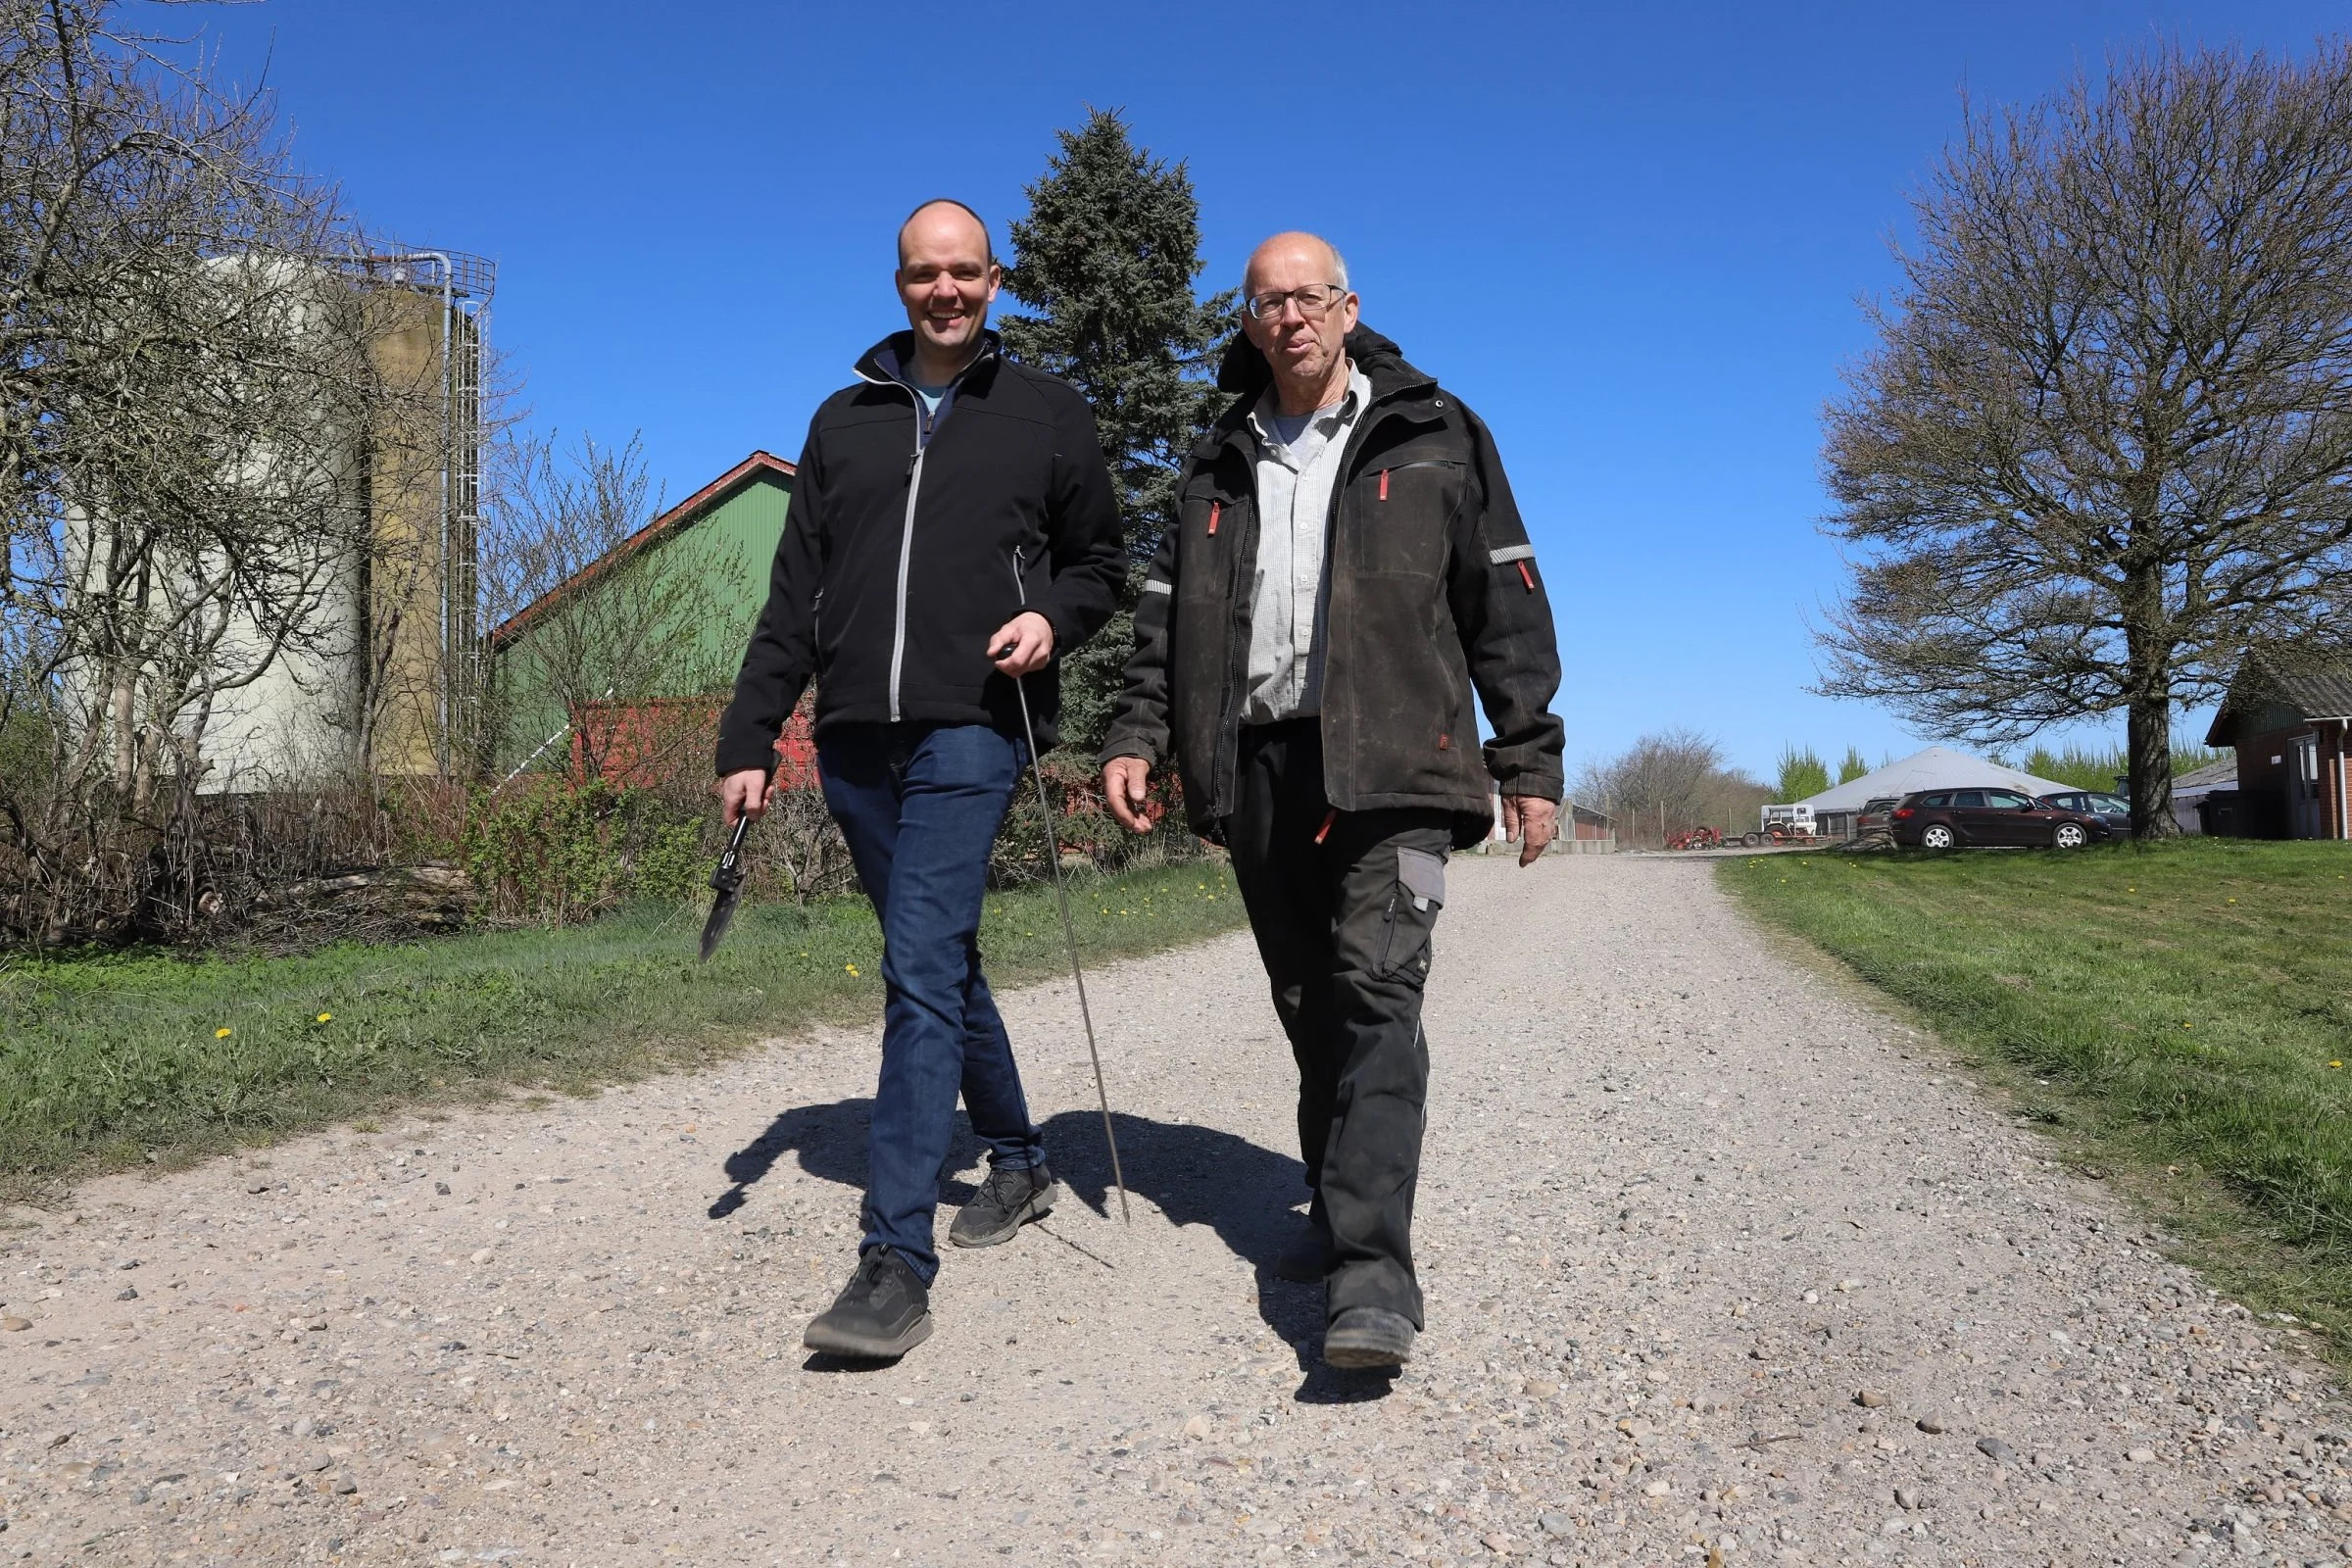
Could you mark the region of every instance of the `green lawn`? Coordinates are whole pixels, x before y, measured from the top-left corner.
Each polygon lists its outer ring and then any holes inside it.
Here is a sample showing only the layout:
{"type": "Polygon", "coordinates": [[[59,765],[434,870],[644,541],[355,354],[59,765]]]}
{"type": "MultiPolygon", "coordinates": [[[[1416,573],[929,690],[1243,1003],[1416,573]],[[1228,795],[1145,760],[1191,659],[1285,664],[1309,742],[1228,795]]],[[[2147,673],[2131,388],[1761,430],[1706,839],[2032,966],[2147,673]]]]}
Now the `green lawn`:
{"type": "MultiPolygon", "coordinates": [[[[710,965],[694,961],[704,907],[638,907],[583,927],[472,934],[405,946],[346,946],[296,957],[187,958],[158,951],[0,959],[0,1193],[21,1198],[54,1190],[61,1179],[151,1155],[177,1157],[420,1102],[539,1087],[566,1090],[708,1060],[814,1020],[872,1016],[880,1006],[880,932],[862,897],[809,905],[746,906],[710,965]]],[[[1073,879],[1073,909],[1082,950],[1092,963],[1180,945],[1240,925],[1244,912],[1221,861],[1073,879]]],[[[1067,964],[1051,887],[990,896],[981,939],[993,980],[1010,983],[1050,976],[1067,964]]]]}
{"type": "Polygon", "coordinates": [[[2202,1256],[2235,1274],[2234,1285],[2338,1328],[2352,1321],[2352,845],[2190,840],[2159,846],[2113,845],[2078,852],[1779,856],[1725,861],[1718,876],[1757,915],[1804,938],[1913,1008],[1946,1040],[2001,1066],[2032,1117],[2062,1127],[2139,1174],[2138,1188],[2204,1243],[2202,1256]]]}

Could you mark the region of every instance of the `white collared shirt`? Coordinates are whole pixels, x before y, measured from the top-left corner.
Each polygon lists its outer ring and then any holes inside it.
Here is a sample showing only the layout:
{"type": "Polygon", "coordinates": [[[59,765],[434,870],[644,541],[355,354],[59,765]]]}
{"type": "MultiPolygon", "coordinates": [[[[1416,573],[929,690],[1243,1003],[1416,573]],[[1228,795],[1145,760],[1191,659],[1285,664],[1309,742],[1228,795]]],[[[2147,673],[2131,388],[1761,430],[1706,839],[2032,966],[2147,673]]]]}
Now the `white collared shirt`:
{"type": "Polygon", "coordinates": [[[1277,433],[1278,400],[1270,388],[1250,416],[1259,444],[1255,480],[1259,524],[1251,597],[1252,614],[1244,723],[1264,723],[1319,713],[1329,601],[1325,567],[1332,498],[1351,430],[1371,398],[1369,376],[1351,365],[1347,393],[1337,402],[1310,415],[1293,442],[1284,443],[1277,433]]]}

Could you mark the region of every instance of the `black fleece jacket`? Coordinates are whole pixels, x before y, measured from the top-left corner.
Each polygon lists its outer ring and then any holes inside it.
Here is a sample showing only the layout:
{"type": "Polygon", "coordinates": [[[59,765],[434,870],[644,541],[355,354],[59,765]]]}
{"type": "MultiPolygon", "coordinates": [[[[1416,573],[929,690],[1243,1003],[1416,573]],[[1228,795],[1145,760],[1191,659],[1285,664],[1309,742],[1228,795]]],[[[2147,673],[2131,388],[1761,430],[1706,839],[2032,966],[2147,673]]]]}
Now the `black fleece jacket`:
{"type": "MultiPolygon", "coordinates": [[[[1561,798],[1564,727],[1549,709],[1561,677],[1548,596],[1492,437],[1482,420],[1382,336],[1359,325],[1346,351],[1371,381],[1372,397],[1350,435],[1328,517],[1326,662],[1319,721],[1327,798],[1341,811],[1408,807],[1449,813],[1458,845],[1475,844],[1491,827],[1490,783],[1516,797],[1561,798]],[[1473,702],[1483,705],[1494,734],[1480,747],[1473,702]]],[[[1238,398],[1195,446],[1180,481],[1180,514],[1151,567],[1136,614],[1136,648],[1102,755],[1177,765],[1192,827],[1214,840],[1233,809],[1259,523],[1255,503],[1256,442],[1248,417],[1272,376],[1261,354],[1237,334],[1218,381],[1238,398]]]]}
{"type": "Polygon", "coordinates": [[[1013,682],[992,666],[987,638],[1025,608],[1041,612],[1053,627],[1056,663],[1027,678],[1039,746],[1054,744],[1058,663],[1111,615],[1128,565],[1120,519],[1092,414],[1081,394],[1060,380],[1005,359],[993,331],[934,416],[927,416],[902,369],[913,359],[912,333],[903,331],[871,349],[858,364],[858,382],[829,397],[810,420],[765,602],[718,731],[717,773],[775,766],[774,740],[809,680],[817,682],[816,729],[860,722],[985,723],[1017,738],[1022,722],[1013,682]]]}

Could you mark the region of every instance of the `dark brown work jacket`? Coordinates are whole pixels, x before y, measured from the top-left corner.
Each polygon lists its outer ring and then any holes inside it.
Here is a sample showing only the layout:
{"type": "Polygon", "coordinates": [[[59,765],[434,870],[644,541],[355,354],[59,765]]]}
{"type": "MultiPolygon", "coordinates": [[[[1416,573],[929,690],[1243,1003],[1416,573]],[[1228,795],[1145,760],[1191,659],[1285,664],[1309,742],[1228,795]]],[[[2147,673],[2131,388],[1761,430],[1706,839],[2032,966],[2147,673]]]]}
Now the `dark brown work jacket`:
{"type": "MultiPolygon", "coordinates": [[[[1356,420],[1333,493],[1325,568],[1329,597],[1320,722],[1327,799],[1341,811],[1408,806],[1451,812],[1457,846],[1477,844],[1492,827],[1491,779],[1507,795],[1560,799],[1564,728],[1548,709],[1561,677],[1550,610],[1527,536],[1488,428],[1466,406],[1405,361],[1392,341],[1359,326],[1346,350],[1372,382],[1371,402],[1356,420]],[[1481,749],[1472,702],[1483,703],[1494,735],[1481,749]]],[[[1215,841],[1232,809],[1250,644],[1258,522],[1255,502],[1256,440],[1248,418],[1272,375],[1261,354],[1238,336],[1219,379],[1238,399],[1195,446],[1179,481],[1180,513],[1151,566],[1136,616],[1137,645],[1101,759],[1131,757],[1177,767],[1193,831],[1215,841]]]]}

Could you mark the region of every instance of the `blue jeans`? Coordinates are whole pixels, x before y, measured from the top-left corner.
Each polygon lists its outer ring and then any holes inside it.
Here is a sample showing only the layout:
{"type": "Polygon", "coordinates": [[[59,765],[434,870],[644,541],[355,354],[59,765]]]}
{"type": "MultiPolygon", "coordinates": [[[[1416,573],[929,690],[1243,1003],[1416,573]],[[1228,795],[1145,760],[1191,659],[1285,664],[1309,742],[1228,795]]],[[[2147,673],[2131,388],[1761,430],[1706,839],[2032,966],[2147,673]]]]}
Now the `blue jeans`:
{"type": "Polygon", "coordinates": [[[1045,1162],[1042,1132],[1032,1124],[1007,1034],[981,969],[977,939],[991,850],[1025,760],[1021,745],[984,725],[837,725],[817,740],[818,764],[825,797],[883,927],[886,1004],[881,1072],[869,1127],[869,1170],[860,1251],[884,1245],[896,1250],[928,1284],[939,1268],[933,1238],[941,1170],[949,1152],[958,1092],[996,1168],[1029,1168],[1045,1162]]]}

